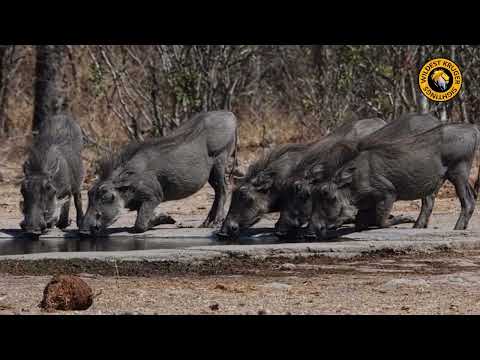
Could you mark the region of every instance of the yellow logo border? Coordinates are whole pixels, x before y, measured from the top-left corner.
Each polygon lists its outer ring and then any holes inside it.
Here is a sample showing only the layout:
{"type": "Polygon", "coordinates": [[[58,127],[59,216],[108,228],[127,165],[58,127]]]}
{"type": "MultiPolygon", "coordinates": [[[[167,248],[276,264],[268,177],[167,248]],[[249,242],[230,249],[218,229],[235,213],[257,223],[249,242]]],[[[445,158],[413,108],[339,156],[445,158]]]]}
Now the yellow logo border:
{"type": "Polygon", "coordinates": [[[462,87],[463,83],[463,77],[459,66],[453,61],[449,59],[443,58],[436,58],[427,62],[422,68],[419,73],[418,80],[419,87],[421,92],[429,99],[436,102],[445,102],[453,100],[459,93],[462,87]],[[433,71],[440,67],[445,67],[449,69],[452,73],[453,77],[453,84],[451,88],[446,92],[437,92],[432,89],[428,84],[428,78],[433,71]],[[453,70],[444,63],[453,65],[454,69],[453,70]],[[454,74],[455,70],[459,71],[457,75],[454,74]]]}

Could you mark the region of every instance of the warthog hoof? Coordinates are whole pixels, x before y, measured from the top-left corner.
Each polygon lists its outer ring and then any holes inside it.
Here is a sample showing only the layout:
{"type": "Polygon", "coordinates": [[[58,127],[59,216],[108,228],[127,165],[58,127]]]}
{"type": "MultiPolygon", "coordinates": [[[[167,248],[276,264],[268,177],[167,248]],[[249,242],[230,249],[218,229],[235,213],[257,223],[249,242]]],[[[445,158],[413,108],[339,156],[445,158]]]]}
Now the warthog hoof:
{"type": "Polygon", "coordinates": [[[165,214],[158,214],[154,219],[150,221],[150,228],[152,228],[159,225],[166,224],[175,224],[176,222],[177,221],[170,216],[165,214]]]}
{"type": "Polygon", "coordinates": [[[134,226],[132,230],[132,232],[137,233],[145,233],[148,229],[147,227],[139,226],[134,226]]]}
{"type": "Polygon", "coordinates": [[[429,226],[426,223],[420,222],[419,223],[415,223],[413,227],[415,229],[425,229],[429,226]]]}
{"type": "Polygon", "coordinates": [[[218,226],[222,224],[223,222],[223,218],[222,218],[214,220],[208,219],[207,219],[198,227],[201,228],[213,228],[218,226]]]}
{"type": "MultiPolygon", "coordinates": [[[[65,221],[61,222],[63,221],[58,222],[56,226],[58,226],[56,227],[62,230],[66,228],[71,225],[72,221],[70,220],[66,220],[68,221],[65,221]]],[[[52,226],[47,226],[47,228],[53,228],[53,223],[52,226]]]]}
{"type": "Polygon", "coordinates": [[[398,225],[400,224],[415,223],[415,218],[411,217],[413,216],[404,215],[401,215],[397,216],[390,216],[389,220],[390,224],[390,226],[398,225]]]}
{"type": "Polygon", "coordinates": [[[216,232],[214,233],[218,240],[219,239],[221,241],[235,240],[237,237],[232,235],[230,235],[226,233],[218,232],[216,232]]]}
{"type": "Polygon", "coordinates": [[[306,241],[311,242],[317,240],[317,236],[314,232],[310,231],[306,231],[302,236],[306,241]]]}

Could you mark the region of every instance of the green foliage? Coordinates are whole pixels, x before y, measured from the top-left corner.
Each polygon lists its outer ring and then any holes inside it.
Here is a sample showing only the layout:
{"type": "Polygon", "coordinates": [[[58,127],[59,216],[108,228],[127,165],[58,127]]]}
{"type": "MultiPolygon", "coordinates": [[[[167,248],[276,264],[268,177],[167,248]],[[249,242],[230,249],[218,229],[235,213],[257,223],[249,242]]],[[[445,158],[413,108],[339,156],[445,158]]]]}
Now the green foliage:
{"type": "Polygon", "coordinates": [[[97,98],[102,94],[103,94],[105,90],[104,85],[104,72],[103,72],[101,67],[97,65],[92,63],[91,65],[90,63],[89,74],[89,79],[88,79],[91,87],[93,98],[97,98]]]}

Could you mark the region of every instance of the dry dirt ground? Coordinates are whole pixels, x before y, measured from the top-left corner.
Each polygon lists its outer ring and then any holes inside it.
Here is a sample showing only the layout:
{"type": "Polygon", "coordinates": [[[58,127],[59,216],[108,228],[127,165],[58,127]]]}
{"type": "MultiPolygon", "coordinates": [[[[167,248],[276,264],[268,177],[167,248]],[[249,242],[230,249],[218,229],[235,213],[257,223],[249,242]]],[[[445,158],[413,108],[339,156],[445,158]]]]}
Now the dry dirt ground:
{"type": "MultiPolygon", "coordinates": [[[[83,312],[69,312],[68,314],[409,314],[480,314],[480,251],[463,251],[417,255],[380,255],[350,260],[330,260],[312,259],[305,263],[268,265],[260,269],[254,268],[219,276],[191,274],[187,275],[168,275],[152,277],[107,277],[91,274],[81,274],[82,278],[92,287],[97,295],[91,308],[83,312]]],[[[51,278],[43,276],[15,276],[0,273],[0,314],[42,314],[37,304],[41,301],[43,289],[51,278]]],[[[207,185],[202,191],[185,200],[163,204],[160,208],[174,217],[194,215],[206,215],[213,200],[213,190],[207,185]]],[[[0,185],[0,227],[20,222],[18,180],[13,179],[0,185]]],[[[459,204],[451,187],[445,187],[434,208],[432,228],[446,217],[452,220],[458,216],[459,204]]],[[[419,212],[420,201],[400,202],[395,205],[394,213],[419,212]]],[[[121,218],[120,225],[133,225],[135,214],[131,213],[121,218]]],[[[478,227],[480,217],[477,209],[472,222],[472,227],[478,227]]],[[[87,196],[84,190],[83,201],[86,208],[87,196]]]]}
{"type": "MultiPolygon", "coordinates": [[[[93,306],[85,312],[67,312],[67,314],[286,314],[480,314],[480,253],[472,251],[417,257],[413,256],[374,257],[331,263],[310,261],[302,264],[282,264],[260,273],[252,268],[251,274],[239,275],[208,276],[190,275],[186,276],[136,277],[105,277],[81,273],[82,278],[93,288],[96,295],[93,306]]],[[[43,288],[51,278],[43,277],[1,275],[0,280],[0,314],[42,314],[37,306],[41,299],[43,288]]]]}
{"type": "MultiPolygon", "coordinates": [[[[67,312],[67,314],[480,314],[480,251],[463,251],[417,255],[380,255],[350,260],[328,260],[314,259],[295,264],[283,263],[266,264],[261,268],[242,269],[220,276],[194,274],[135,277],[105,277],[93,274],[81,274],[97,295],[91,308],[83,312],[67,312]]],[[[42,314],[37,306],[41,299],[43,290],[51,277],[39,276],[16,276],[0,274],[0,314],[42,314]]],[[[206,214],[213,198],[213,191],[207,186],[201,192],[183,201],[164,204],[161,209],[175,217],[202,214],[206,214]]],[[[17,188],[11,184],[0,187],[1,224],[19,218],[17,188]]],[[[459,205],[457,199],[449,197],[448,188],[442,198],[437,201],[433,216],[432,227],[437,226],[443,217],[453,221],[458,215],[459,205]]],[[[395,212],[418,213],[419,201],[396,203],[395,212]]],[[[126,224],[133,224],[134,214],[129,214],[120,221],[126,224]]],[[[480,218],[477,210],[471,223],[473,228],[478,226],[480,218]]]]}

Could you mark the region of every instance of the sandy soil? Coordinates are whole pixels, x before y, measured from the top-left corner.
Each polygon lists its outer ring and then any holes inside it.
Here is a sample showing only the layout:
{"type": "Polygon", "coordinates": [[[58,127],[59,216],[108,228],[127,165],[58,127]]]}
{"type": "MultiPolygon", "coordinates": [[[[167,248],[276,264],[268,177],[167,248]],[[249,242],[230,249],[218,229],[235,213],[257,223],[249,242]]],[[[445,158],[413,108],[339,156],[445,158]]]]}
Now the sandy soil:
{"type": "MultiPolygon", "coordinates": [[[[465,252],[424,256],[412,256],[382,257],[337,262],[333,264],[317,264],[313,262],[302,264],[283,264],[262,274],[223,276],[167,276],[146,278],[124,277],[105,277],[83,274],[82,278],[93,288],[96,295],[93,306],[85,312],[67,312],[67,314],[372,314],[480,314],[480,252],[465,252]]],[[[2,275],[0,279],[0,314],[42,314],[37,306],[41,299],[43,289],[50,277],[23,277],[2,275]]]]}
{"type": "MultiPolygon", "coordinates": [[[[92,307],[85,312],[67,312],[67,314],[400,314],[480,314],[480,251],[464,251],[460,252],[437,253],[429,255],[379,256],[344,261],[335,259],[330,262],[318,261],[314,259],[302,264],[273,264],[260,269],[245,269],[220,276],[208,275],[170,275],[146,277],[107,277],[91,274],[81,274],[82,278],[92,287],[97,296],[92,307]]],[[[1,274],[0,279],[0,314],[43,314],[37,306],[41,300],[43,289],[51,278],[43,276],[16,276],[1,274]]],[[[178,216],[188,214],[206,214],[214,193],[207,187],[196,195],[184,201],[164,204],[162,210],[178,216]]],[[[432,227],[438,226],[446,219],[452,224],[458,215],[459,207],[458,200],[454,198],[442,198],[437,201],[433,215],[432,227]]],[[[19,216],[14,207],[18,199],[13,188],[8,192],[2,191],[2,211],[12,218],[19,216]]],[[[418,211],[420,202],[399,202],[395,206],[395,212],[414,213],[418,211]]],[[[480,218],[477,210],[471,224],[473,228],[479,228],[480,218]]],[[[121,222],[133,225],[134,213],[124,216],[121,222]]]]}

